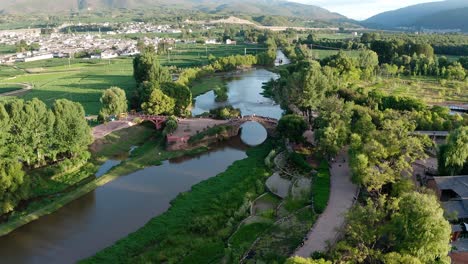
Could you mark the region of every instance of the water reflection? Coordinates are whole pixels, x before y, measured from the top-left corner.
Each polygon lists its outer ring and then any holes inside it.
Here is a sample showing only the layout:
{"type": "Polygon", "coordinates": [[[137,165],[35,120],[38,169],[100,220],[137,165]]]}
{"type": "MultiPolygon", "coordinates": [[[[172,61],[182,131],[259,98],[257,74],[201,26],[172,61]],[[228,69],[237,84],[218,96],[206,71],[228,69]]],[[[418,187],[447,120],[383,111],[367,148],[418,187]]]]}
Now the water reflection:
{"type": "Polygon", "coordinates": [[[241,127],[241,136],[242,142],[250,146],[255,146],[259,145],[265,141],[268,135],[266,130],[262,125],[257,122],[245,122],[241,127]]]}
{"type": "Polygon", "coordinates": [[[216,175],[222,172],[235,161],[246,157],[245,151],[240,149],[231,147],[229,144],[193,158],[177,162],[165,162],[160,166],[147,168],[117,179],[74,201],[53,214],[45,216],[18,229],[6,236],[0,238],[0,255],[3,263],[73,263],[80,259],[91,255],[141,227],[153,217],[166,211],[170,205],[170,201],[180,193],[189,190],[193,185],[216,175]]]}

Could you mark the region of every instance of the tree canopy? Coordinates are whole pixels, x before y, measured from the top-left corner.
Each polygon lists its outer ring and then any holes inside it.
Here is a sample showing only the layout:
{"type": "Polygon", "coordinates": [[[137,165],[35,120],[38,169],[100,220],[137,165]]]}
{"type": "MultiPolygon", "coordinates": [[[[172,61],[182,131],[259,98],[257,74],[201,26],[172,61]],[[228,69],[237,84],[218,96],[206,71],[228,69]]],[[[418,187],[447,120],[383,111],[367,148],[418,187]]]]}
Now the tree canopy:
{"type": "Polygon", "coordinates": [[[303,141],[303,134],[307,128],[307,124],[301,116],[297,115],[285,115],[280,119],[278,124],[277,129],[282,136],[296,142],[300,142],[303,141]]]}
{"type": "Polygon", "coordinates": [[[126,113],[128,109],[128,104],[125,92],[124,90],[118,87],[112,87],[105,90],[102,95],[100,99],[102,106],[100,113],[101,116],[106,117],[112,115],[118,115],[122,113],[126,113]]]}

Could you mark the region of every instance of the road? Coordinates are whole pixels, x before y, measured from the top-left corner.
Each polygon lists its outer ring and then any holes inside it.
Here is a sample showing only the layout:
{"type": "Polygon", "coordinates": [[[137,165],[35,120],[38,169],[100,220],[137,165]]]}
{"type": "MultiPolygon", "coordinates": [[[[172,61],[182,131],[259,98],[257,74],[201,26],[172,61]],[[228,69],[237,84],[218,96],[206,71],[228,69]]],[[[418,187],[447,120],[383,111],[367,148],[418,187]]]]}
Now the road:
{"type": "Polygon", "coordinates": [[[344,150],[336,157],[336,161],[331,166],[331,186],[329,202],[327,208],[319,217],[316,223],[308,234],[304,245],[297,249],[294,255],[304,257],[310,257],[313,252],[318,251],[323,252],[327,250],[328,242],[334,243],[339,234],[337,230],[344,225],[345,218],[345,214],[353,204],[357,193],[358,187],[351,182],[351,173],[348,162],[349,158],[346,150],[344,150]]]}

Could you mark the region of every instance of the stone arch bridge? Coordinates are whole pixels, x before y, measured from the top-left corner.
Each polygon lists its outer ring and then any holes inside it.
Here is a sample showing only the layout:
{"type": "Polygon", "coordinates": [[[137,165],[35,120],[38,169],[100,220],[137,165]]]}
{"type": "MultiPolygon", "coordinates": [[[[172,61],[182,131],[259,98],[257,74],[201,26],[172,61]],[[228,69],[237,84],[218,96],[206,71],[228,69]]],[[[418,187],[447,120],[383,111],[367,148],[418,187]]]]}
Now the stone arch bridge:
{"type": "Polygon", "coordinates": [[[241,127],[244,123],[249,122],[256,122],[262,125],[270,136],[276,135],[276,128],[278,124],[278,120],[273,118],[266,117],[254,115],[249,115],[247,116],[243,116],[242,118],[238,118],[230,119],[225,125],[231,126],[236,135],[237,134],[238,134],[241,127]]]}

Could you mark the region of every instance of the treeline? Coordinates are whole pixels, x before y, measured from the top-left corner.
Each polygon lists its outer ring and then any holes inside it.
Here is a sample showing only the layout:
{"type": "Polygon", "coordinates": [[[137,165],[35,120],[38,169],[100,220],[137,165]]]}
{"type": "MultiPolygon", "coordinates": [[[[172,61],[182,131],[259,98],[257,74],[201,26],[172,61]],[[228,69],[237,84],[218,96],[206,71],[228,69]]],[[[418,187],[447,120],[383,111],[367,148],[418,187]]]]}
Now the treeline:
{"type": "MultiPolygon", "coordinates": [[[[450,224],[444,217],[443,211],[435,195],[426,189],[416,187],[411,177],[412,165],[416,160],[426,159],[426,150],[434,145],[427,136],[422,136],[412,133],[417,129],[435,130],[456,129],[461,131],[449,141],[450,147],[443,159],[449,162],[449,169],[458,164],[467,156],[460,157],[460,151],[453,151],[467,148],[454,143],[465,137],[468,120],[466,115],[450,115],[447,108],[439,107],[430,107],[418,99],[388,95],[375,91],[367,91],[356,86],[357,82],[375,73],[378,69],[378,53],[367,50],[355,60],[347,58],[343,52],[320,62],[306,60],[300,60],[280,72],[280,79],[272,82],[266,87],[268,94],[274,95],[281,99],[284,106],[296,105],[310,125],[314,128],[316,147],[324,156],[331,158],[348,146],[349,150],[349,160],[354,182],[361,187],[361,194],[356,205],[347,214],[343,237],[328,254],[320,255],[335,263],[449,263],[450,239],[450,224]],[[369,71],[370,75],[362,74],[369,71]]],[[[303,118],[297,118],[296,122],[287,122],[289,129],[283,129],[281,133],[299,131],[297,135],[291,133],[290,138],[299,137],[304,129],[303,118]]]]}
{"type": "Polygon", "coordinates": [[[64,99],[57,100],[50,109],[41,101],[37,99],[26,101],[19,99],[14,99],[0,103],[0,215],[12,211],[19,202],[28,196],[31,179],[26,175],[26,171],[58,162],[67,159],[72,159],[82,156],[86,157],[87,147],[92,141],[91,130],[86,121],[84,111],[81,105],[64,99]]]}

